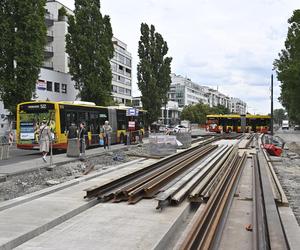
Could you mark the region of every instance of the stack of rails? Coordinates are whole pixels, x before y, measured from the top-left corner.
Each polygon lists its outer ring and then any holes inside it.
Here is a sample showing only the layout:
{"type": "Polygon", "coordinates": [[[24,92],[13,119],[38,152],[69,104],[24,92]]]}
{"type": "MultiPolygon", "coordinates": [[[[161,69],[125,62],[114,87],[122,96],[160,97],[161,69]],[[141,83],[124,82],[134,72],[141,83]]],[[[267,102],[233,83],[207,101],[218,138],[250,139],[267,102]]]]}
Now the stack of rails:
{"type": "Polygon", "coordinates": [[[198,209],[192,219],[188,232],[184,232],[185,237],[180,246],[180,249],[208,249],[217,248],[217,244],[219,241],[220,233],[223,229],[225,224],[226,213],[228,214],[229,209],[243,169],[246,158],[246,152],[241,156],[239,156],[237,151],[232,151],[233,159],[224,163],[225,167],[224,172],[220,179],[215,184],[215,186],[208,200],[203,209],[198,209]]]}
{"type": "MultiPolygon", "coordinates": [[[[202,202],[207,200],[222,177],[226,172],[230,162],[237,160],[237,147],[226,145],[211,145],[212,142],[224,138],[224,135],[216,137],[210,138],[204,141],[195,147],[164,159],[147,167],[102,185],[92,187],[85,190],[86,194],[85,198],[97,197],[101,201],[111,201],[115,202],[126,201],[130,204],[133,204],[144,198],[151,198],[156,196],[158,202],[157,209],[161,209],[165,206],[170,205],[176,205],[180,203],[188,197],[191,202],[202,202]]],[[[229,137],[236,138],[236,135],[229,137]]]]}
{"type": "MultiPolygon", "coordinates": [[[[137,189],[136,189],[130,188],[130,192],[126,192],[127,187],[129,191],[129,186],[135,186],[137,188],[146,183],[145,181],[146,180],[150,181],[160,175],[166,179],[171,179],[171,177],[166,176],[168,172],[168,174],[172,175],[172,178],[176,178],[179,174],[188,169],[194,162],[199,160],[210,152],[218,147],[217,145],[210,145],[211,142],[218,140],[218,138],[211,138],[201,143],[197,146],[190,149],[171,156],[163,159],[156,163],[134,172],[102,185],[97,186],[93,186],[85,190],[86,194],[85,198],[89,198],[98,197],[100,200],[105,201],[113,199],[116,201],[120,199],[120,196],[123,200],[122,194],[128,195],[130,201],[134,202],[136,194],[137,189]],[[144,181],[144,183],[140,185],[137,184],[144,181]],[[173,173],[172,174],[172,170],[178,170],[173,173]],[[167,173],[163,173],[167,171],[167,173]]],[[[145,189],[147,196],[149,196],[150,191],[153,187],[149,186],[149,188],[145,189]]],[[[162,187],[159,184],[157,187],[162,187]]],[[[162,184],[165,183],[163,179],[162,184]]]]}

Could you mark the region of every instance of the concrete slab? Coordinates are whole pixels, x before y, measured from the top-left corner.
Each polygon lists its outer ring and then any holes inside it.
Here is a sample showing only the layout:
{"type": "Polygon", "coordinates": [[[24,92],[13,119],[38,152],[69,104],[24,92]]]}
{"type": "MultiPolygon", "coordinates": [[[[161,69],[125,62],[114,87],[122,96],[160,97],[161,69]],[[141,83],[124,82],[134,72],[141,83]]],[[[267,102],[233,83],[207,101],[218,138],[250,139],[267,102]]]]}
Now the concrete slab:
{"type": "Polygon", "coordinates": [[[247,224],[252,224],[252,208],[253,204],[252,199],[252,186],[253,178],[252,173],[253,169],[251,166],[251,162],[248,158],[243,172],[236,192],[236,196],[233,201],[230,210],[223,232],[218,249],[226,250],[237,249],[249,250],[253,249],[252,244],[253,238],[252,232],[247,231],[245,228],[247,224]]]}
{"type": "Polygon", "coordinates": [[[133,164],[121,169],[102,176],[59,191],[10,208],[0,211],[0,249],[11,249],[40,234],[80,213],[99,202],[95,199],[88,201],[83,199],[85,193],[83,190],[91,186],[101,184],[115,179],[144,167],[145,167],[155,160],[147,160],[142,164],[133,164]]]}
{"type": "Polygon", "coordinates": [[[145,158],[141,158],[135,160],[118,165],[110,167],[109,169],[104,170],[100,172],[95,172],[88,175],[85,175],[70,181],[59,184],[52,187],[46,188],[39,191],[22,196],[16,198],[11,200],[5,201],[0,203],[0,211],[31,201],[37,198],[45,196],[58,191],[89,180],[109,173],[136,163],[149,164],[153,163],[150,161],[144,162],[145,158]]]}
{"type": "Polygon", "coordinates": [[[289,242],[290,249],[299,249],[300,243],[300,228],[298,224],[294,214],[291,208],[289,207],[279,207],[278,210],[281,218],[288,242],[289,242]]]}
{"type": "Polygon", "coordinates": [[[186,208],[186,202],[178,207],[168,207],[162,212],[155,210],[156,200],[143,200],[133,206],[126,203],[109,203],[99,204],[60,225],[37,237],[19,246],[17,249],[31,250],[34,249],[42,249],[46,250],[51,249],[61,250],[69,249],[88,250],[95,249],[120,249],[124,250],[143,249],[153,249],[162,238],[170,229],[176,220],[179,218],[186,208]]]}

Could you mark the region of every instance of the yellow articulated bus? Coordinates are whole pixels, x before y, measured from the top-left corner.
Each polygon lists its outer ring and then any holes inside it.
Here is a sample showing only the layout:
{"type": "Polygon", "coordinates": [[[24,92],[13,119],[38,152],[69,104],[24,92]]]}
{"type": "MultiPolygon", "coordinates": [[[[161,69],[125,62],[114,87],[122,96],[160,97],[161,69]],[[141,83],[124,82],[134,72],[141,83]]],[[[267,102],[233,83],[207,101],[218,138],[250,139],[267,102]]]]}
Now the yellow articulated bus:
{"type": "Polygon", "coordinates": [[[46,119],[51,131],[51,136],[53,140],[53,149],[67,149],[67,131],[73,121],[78,127],[81,122],[85,122],[87,131],[86,138],[86,143],[87,147],[92,146],[99,145],[99,140],[100,130],[105,121],[108,120],[113,130],[111,138],[111,143],[121,143],[125,141],[127,132],[129,131],[128,127],[134,122],[135,126],[135,130],[144,134],[144,129],[146,116],[146,112],[142,110],[138,110],[128,107],[123,106],[109,107],[96,106],[94,103],[77,101],[71,102],[64,101],[60,102],[42,101],[33,101],[21,103],[17,106],[17,147],[21,149],[33,149],[39,147],[39,130],[40,124],[43,119],[46,119]]]}
{"type": "Polygon", "coordinates": [[[271,117],[267,115],[252,115],[248,114],[246,115],[230,114],[225,115],[207,115],[207,119],[206,126],[207,131],[220,133],[223,132],[229,133],[230,132],[243,132],[242,129],[244,126],[244,132],[249,132],[251,131],[256,132],[267,133],[270,129],[270,123],[271,117]]]}

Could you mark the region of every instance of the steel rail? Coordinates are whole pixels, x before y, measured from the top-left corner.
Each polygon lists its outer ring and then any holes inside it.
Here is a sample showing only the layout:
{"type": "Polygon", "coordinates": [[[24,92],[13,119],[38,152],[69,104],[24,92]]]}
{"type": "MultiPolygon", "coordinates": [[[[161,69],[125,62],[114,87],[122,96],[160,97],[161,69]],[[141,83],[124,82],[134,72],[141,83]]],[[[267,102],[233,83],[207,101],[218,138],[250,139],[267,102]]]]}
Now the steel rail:
{"type": "Polygon", "coordinates": [[[270,249],[267,229],[266,220],[264,212],[264,208],[260,178],[258,162],[257,154],[252,156],[253,174],[253,228],[253,249],[256,250],[263,250],[270,249]]]}
{"type": "Polygon", "coordinates": [[[115,201],[128,200],[129,194],[136,190],[140,187],[144,185],[153,179],[161,175],[162,173],[167,171],[173,168],[177,165],[183,162],[187,159],[188,159],[194,155],[199,154],[201,154],[201,152],[205,152],[208,150],[212,150],[213,146],[208,145],[197,149],[197,150],[188,153],[178,158],[173,161],[168,163],[153,171],[149,173],[144,175],[144,176],[129,183],[123,186],[118,190],[115,192],[114,199],[115,201]]]}
{"type": "Polygon", "coordinates": [[[190,152],[198,149],[202,147],[220,139],[219,137],[215,137],[204,141],[200,143],[196,146],[192,148],[185,151],[183,151],[174,155],[164,158],[156,163],[150,165],[142,169],[136,171],[127,175],[123,176],[119,178],[101,185],[95,185],[89,188],[85,189],[86,193],[87,194],[83,197],[86,198],[99,197],[100,199],[103,198],[106,200],[113,198],[113,196],[111,192],[119,188],[127,183],[143,176],[148,173],[152,172],[156,169],[160,168],[166,164],[167,164],[184,155],[185,155],[190,152]]]}
{"type": "Polygon", "coordinates": [[[157,209],[162,208],[166,205],[170,203],[171,199],[171,197],[181,189],[185,187],[185,185],[189,182],[204,169],[207,165],[211,164],[211,162],[216,161],[215,157],[219,156],[221,154],[222,156],[222,150],[226,150],[227,146],[220,146],[220,147],[207,157],[200,162],[195,164],[197,165],[191,170],[191,171],[187,173],[179,179],[175,179],[177,180],[171,184],[173,185],[169,185],[157,195],[156,200],[158,200],[158,204],[157,209]]]}
{"type": "Polygon", "coordinates": [[[139,200],[144,197],[151,197],[158,192],[161,187],[165,185],[173,178],[174,178],[191,166],[191,164],[207,154],[217,147],[217,145],[208,146],[207,150],[203,150],[198,153],[196,152],[195,154],[184,161],[178,164],[174,167],[172,168],[146,183],[142,186],[128,193],[128,202],[132,204],[132,203],[136,203],[139,200]]]}
{"type": "Polygon", "coordinates": [[[214,170],[210,171],[208,175],[206,175],[204,179],[190,192],[189,196],[189,200],[192,202],[201,202],[204,200],[200,198],[200,195],[206,186],[207,188],[212,182],[213,184],[213,180],[217,175],[221,168],[228,159],[231,154],[233,150],[233,147],[230,147],[229,149],[219,162],[216,165],[213,169],[214,170]]]}
{"type": "Polygon", "coordinates": [[[230,162],[224,174],[218,183],[213,193],[207,203],[201,214],[196,218],[194,218],[193,224],[190,228],[190,231],[186,234],[187,236],[182,243],[181,249],[209,249],[213,242],[217,228],[219,220],[220,220],[225,206],[228,202],[228,198],[231,193],[233,198],[232,189],[237,179],[239,173],[246,157],[246,153],[240,158],[236,152],[235,161],[230,162]]]}
{"type": "Polygon", "coordinates": [[[171,200],[172,203],[174,204],[178,204],[187,197],[191,190],[193,190],[198,183],[203,180],[203,178],[209,174],[214,168],[218,161],[220,161],[230,148],[228,147],[226,147],[223,151],[218,154],[220,155],[215,156],[215,157],[212,162],[211,162],[206,166],[196,175],[182,188],[177,192],[174,194],[171,200]]]}
{"type": "Polygon", "coordinates": [[[260,180],[262,193],[262,197],[264,206],[264,214],[266,218],[266,222],[268,233],[270,249],[280,249],[282,250],[289,249],[289,247],[281,221],[273,194],[269,177],[268,176],[267,169],[268,167],[265,159],[263,153],[259,150],[257,154],[260,180]]]}
{"type": "Polygon", "coordinates": [[[222,177],[228,166],[229,165],[233,162],[237,161],[238,157],[238,151],[236,147],[235,147],[231,152],[227,159],[224,163],[219,169],[218,171],[213,178],[208,184],[198,195],[199,198],[204,201],[208,199],[213,192],[218,182],[222,177]]]}

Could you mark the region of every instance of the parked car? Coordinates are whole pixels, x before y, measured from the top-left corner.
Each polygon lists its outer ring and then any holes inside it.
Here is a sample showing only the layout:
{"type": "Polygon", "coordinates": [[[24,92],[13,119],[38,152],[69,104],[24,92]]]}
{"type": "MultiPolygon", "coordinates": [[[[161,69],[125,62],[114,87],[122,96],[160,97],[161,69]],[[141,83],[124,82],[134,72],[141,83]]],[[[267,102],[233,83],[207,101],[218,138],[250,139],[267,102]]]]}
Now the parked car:
{"type": "Polygon", "coordinates": [[[294,128],[294,130],[300,130],[300,125],[295,125],[294,128]]]}
{"type": "Polygon", "coordinates": [[[184,132],[188,130],[188,128],[182,125],[177,125],[173,128],[173,132],[176,133],[180,132],[184,132]]]}

